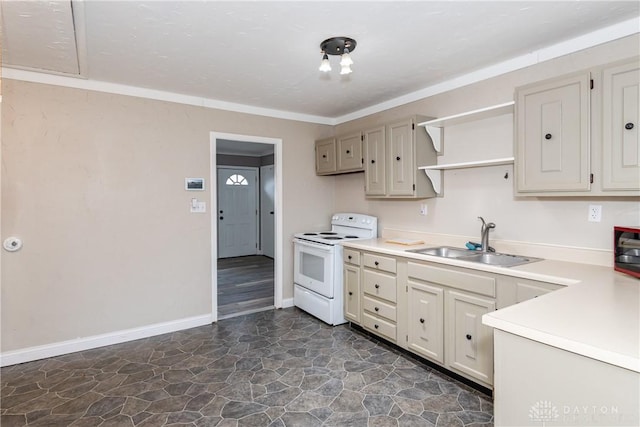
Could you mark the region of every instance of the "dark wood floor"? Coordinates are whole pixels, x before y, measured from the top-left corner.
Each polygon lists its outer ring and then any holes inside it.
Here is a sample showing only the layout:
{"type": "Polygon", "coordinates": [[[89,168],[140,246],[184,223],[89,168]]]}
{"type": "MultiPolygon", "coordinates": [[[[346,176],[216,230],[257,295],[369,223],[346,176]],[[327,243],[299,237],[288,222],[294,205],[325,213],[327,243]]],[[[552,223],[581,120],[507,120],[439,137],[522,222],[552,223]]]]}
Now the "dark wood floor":
{"type": "Polygon", "coordinates": [[[274,306],[274,260],[265,256],[245,256],[243,257],[218,259],[218,318],[232,317],[241,313],[245,314],[274,306]]]}

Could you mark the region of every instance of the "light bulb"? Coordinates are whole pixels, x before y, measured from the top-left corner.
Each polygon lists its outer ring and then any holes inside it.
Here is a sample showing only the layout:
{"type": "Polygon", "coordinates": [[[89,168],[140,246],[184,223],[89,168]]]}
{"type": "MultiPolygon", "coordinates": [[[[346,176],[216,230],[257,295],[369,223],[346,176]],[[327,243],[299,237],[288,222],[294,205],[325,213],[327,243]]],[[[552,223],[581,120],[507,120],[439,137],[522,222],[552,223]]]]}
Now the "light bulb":
{"type": "Polygon", "coordinates": [[[350,65],[342,65],[340,73],[342,75],[346,75],[352,73],[352,69],[351,69],[350,65]]]}
{"type": "Polygon", "coordinates": [[[349,51],[346,47],[344,50],[344,52],[341,57],[341,60],[340,65],[344,67],[347,66],[353,65],[353,62],[351,58],[350,59],[349,51]]]}
{"type": "Polygon", "coordinates": [[[325,53],[321,62],[321,64],[318,71],[327,72],[331,71],[331,68],[330,63],[328,57],[329,56],[325,53]]]}

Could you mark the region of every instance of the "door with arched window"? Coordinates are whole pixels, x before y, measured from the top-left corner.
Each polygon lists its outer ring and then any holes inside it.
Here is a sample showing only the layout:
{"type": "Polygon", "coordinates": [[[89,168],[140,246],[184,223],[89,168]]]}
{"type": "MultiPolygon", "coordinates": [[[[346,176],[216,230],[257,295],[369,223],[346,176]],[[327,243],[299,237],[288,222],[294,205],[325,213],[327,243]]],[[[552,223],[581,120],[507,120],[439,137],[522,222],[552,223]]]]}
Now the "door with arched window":
{"type": "Polygon", "coordinates": [[[218,167],[218,204],[217,208],[218,224],[218,258],[225,258],[257,254],[257,244],[258,216],[257,203],[258,199],[257,168],[234,168],[218,167]]]}

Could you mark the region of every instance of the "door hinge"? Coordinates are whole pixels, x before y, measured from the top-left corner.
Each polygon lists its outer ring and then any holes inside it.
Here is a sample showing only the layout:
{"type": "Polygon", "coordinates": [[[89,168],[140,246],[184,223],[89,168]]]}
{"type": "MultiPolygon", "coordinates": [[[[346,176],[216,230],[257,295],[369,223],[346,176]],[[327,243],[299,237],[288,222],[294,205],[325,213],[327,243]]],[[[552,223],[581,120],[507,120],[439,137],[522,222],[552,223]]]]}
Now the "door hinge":
{"type": "Polygon", "coordinates": [[[590,175],[590,183],[593,184],[594,182],[594,175],[592,172],[590,175]]]}
{"type": "Polygon", "coordinates": [[[408,285],[405,286],[405,290],[408,294],[408,285]]]}
{"type": "Polygon", "coordinates": [[[414,192],[416,189],[415,184],[414,183],[412,187],[414,192]]]}
{"type": "Polygon", "coordinates": [[[415,130],[415,123],[412,123],[412,130],[415,130]]]}
{"type": "Polygon", "coordinates": [[[364,141],[364,136],[365,135],[361,134],[361,141],[364,141]]]}
{"type": "Polygon", "coordinates": [[[408,335],[406,335],[406,342],[408,342],[408,335]]]}
{"type": "Polygon", "coordinates": [[[361,165],[364,165],[364,160],[365,159],[361,158],[361,165]]]}
{"type": "Polygon", "coordinates": [[[593,91],[594,87],[594,80],[592,79],[590,79],[590,89],[592,89],[593,91]]]}

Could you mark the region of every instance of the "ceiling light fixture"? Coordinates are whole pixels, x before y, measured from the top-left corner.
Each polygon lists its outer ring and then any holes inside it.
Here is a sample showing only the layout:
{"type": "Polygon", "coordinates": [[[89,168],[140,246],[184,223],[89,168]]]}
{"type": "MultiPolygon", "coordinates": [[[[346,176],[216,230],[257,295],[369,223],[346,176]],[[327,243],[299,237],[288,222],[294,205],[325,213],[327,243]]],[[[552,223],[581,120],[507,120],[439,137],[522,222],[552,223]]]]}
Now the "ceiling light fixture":
{"type": "Polygon", "coordinates": [[[357,44],[355,40],[347,37],[334,37],[326,40],[320,44],[321,52],[323,55],[321,64],[319,68],[320,71],[327,72],[331,71],[331,67],[329,62],[328,55],[341,55],[341,62],[340,60],[341,69],[340,74],[344,75],[352,73],[351,65],[353,65],[353,61],[350,56],[350,53],[354,51],[357,44]]]}

